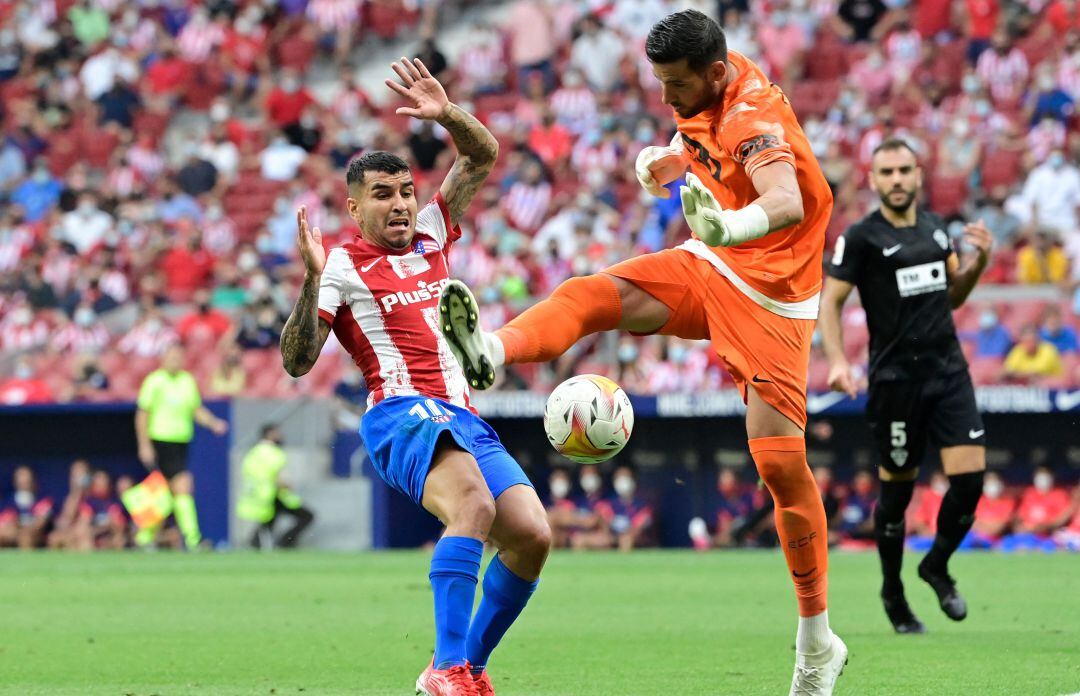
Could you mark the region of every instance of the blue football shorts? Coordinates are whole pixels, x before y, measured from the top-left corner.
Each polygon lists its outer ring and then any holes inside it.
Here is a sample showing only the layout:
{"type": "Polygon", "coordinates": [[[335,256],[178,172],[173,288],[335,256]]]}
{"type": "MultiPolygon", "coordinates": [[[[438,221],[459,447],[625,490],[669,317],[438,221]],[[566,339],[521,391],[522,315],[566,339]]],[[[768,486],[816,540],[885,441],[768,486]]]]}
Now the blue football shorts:
{"type": "Polygon", "coordinates": [[[439,399],[421,396],[398,396],[384,399],[363,415],[360,434],[375,470],[387,484],[411,498],[417,505],[421,505],[424,486],[438,439],[447,432],[461,449],[471,453],[476,460],[492,497],[496,499],[507,489],[518,484],[533,486],[520,466],[508,453],[495,432],[484,420],[470,411],[439,399]]]}

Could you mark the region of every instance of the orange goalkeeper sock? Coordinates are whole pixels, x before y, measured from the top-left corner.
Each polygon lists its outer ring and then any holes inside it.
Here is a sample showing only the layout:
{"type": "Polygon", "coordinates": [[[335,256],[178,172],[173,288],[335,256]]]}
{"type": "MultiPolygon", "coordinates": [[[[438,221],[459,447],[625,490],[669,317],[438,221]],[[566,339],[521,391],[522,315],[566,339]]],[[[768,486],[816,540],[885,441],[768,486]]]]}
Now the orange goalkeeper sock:
{"type": "Polygon", "coordinates": [[[539,302],[494,333],[503,345],[505,356],[504,363],[545,362],[555,359],[564,353],[577,341],[587,335],[617,328],[621,317],[621,303],[618,290],[611,278],[601,274],[568,279],[557,287],[550,297],[539,302]]]}
{"type": "Polygon", "coordinates": [[[749,439],[749,448],[760,476],[772,494],[775,504],[775,518],[777,530],[795,586],[800,616],[809,617],[821,614],[827,607],[827,577],[828,559],[827,522],[819,490],[807,463],[804,437],[784,436],[749,439]]]}

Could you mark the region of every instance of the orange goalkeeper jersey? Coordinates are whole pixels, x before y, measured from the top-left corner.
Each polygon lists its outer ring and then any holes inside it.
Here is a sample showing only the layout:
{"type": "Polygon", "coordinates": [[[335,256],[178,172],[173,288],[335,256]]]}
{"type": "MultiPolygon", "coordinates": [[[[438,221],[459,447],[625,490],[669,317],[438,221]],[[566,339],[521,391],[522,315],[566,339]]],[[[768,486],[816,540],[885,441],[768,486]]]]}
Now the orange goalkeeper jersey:
{"type": "Polygon", "coordinates": [[[730,51],[728,59],[736,74],[717,106],[686,120],[676,116],[676,123],[691,162],[691,169],[716,197],[723,209],[739,209],[759,198],[751,178],[757,168],[776,161],[788,162],[795,167],[803,201],[804,219],[800,223],[770,233],[759,239],[732,247],[708,247],[694,239],[683,247],[706,258],[755,301],[778,313],[799,318],[817,318],[817,295],[822,285],[822,258],[825,236],[833,202],[830,188],[786,97],[753,62],[736,52],[730,51]]]}

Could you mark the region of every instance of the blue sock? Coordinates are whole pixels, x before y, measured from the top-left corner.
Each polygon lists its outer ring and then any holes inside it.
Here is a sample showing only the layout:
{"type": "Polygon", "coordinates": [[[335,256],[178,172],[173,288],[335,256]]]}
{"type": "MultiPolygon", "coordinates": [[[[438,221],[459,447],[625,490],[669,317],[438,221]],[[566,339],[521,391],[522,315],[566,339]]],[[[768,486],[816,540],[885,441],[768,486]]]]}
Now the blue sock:
{"type": "Polygon", "coordinates": [[[480,540],[466,537],[444,537],[436,544],[430,566],[429,577],[433,589],[436,633],[434,663],[437,670],[465,664],[466,660],[466,638],[473,606],[484,544],[480,540]]]}
{"type": "Polygon", "coordinates": [[[467,652],[469,663],[475,672],[480,672],[485,668],[491,653],[527,604],[539,581],[528,582],[518,577],[508,569],[496,554],[488,565],[483,582],[483,597],[469,628],[467,643],[467,652]]]}

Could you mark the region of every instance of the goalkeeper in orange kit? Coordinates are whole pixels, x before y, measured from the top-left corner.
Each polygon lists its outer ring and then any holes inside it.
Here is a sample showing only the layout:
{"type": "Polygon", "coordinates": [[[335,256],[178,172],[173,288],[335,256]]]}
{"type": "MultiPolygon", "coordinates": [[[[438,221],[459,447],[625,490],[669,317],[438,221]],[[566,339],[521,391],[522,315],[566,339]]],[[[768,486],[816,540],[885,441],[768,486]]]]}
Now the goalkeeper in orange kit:
{"type": "Polygon", "coordinates": [[[806,460],[804,436],[808,363],[822,281],[822,251],[832,205],[830,189],[786,97],[751,60],[727,48],[722,28],[704,14],[691,10],[671,14],[651,28],[645,50],[661,85],[663,101],[673,108],[678,132],[670,147],[647,147],[638,157],[636,174],[645,189],[658,196],[668,195],[663,187],[686,172],[686,185],[680,188],[683,211],[694,237],[676,248],[632,258],[591,276],[573,278],[497,332],[480,332],[475,300],[463,284],[452,280],[439,298],[443,332],[474,388],[489,388],[498,364],[551,361],[588,333],[618,329],[638,334],[656,333],[690,339],[708,339],[744,394],[749,448],[759,473],[774,498],[776,524],[797,594],[799,614],[792,694],[830,694],[847,660],[847,647],[829,628],[827,609],[827,529],[823,505],[806,460]]]}

